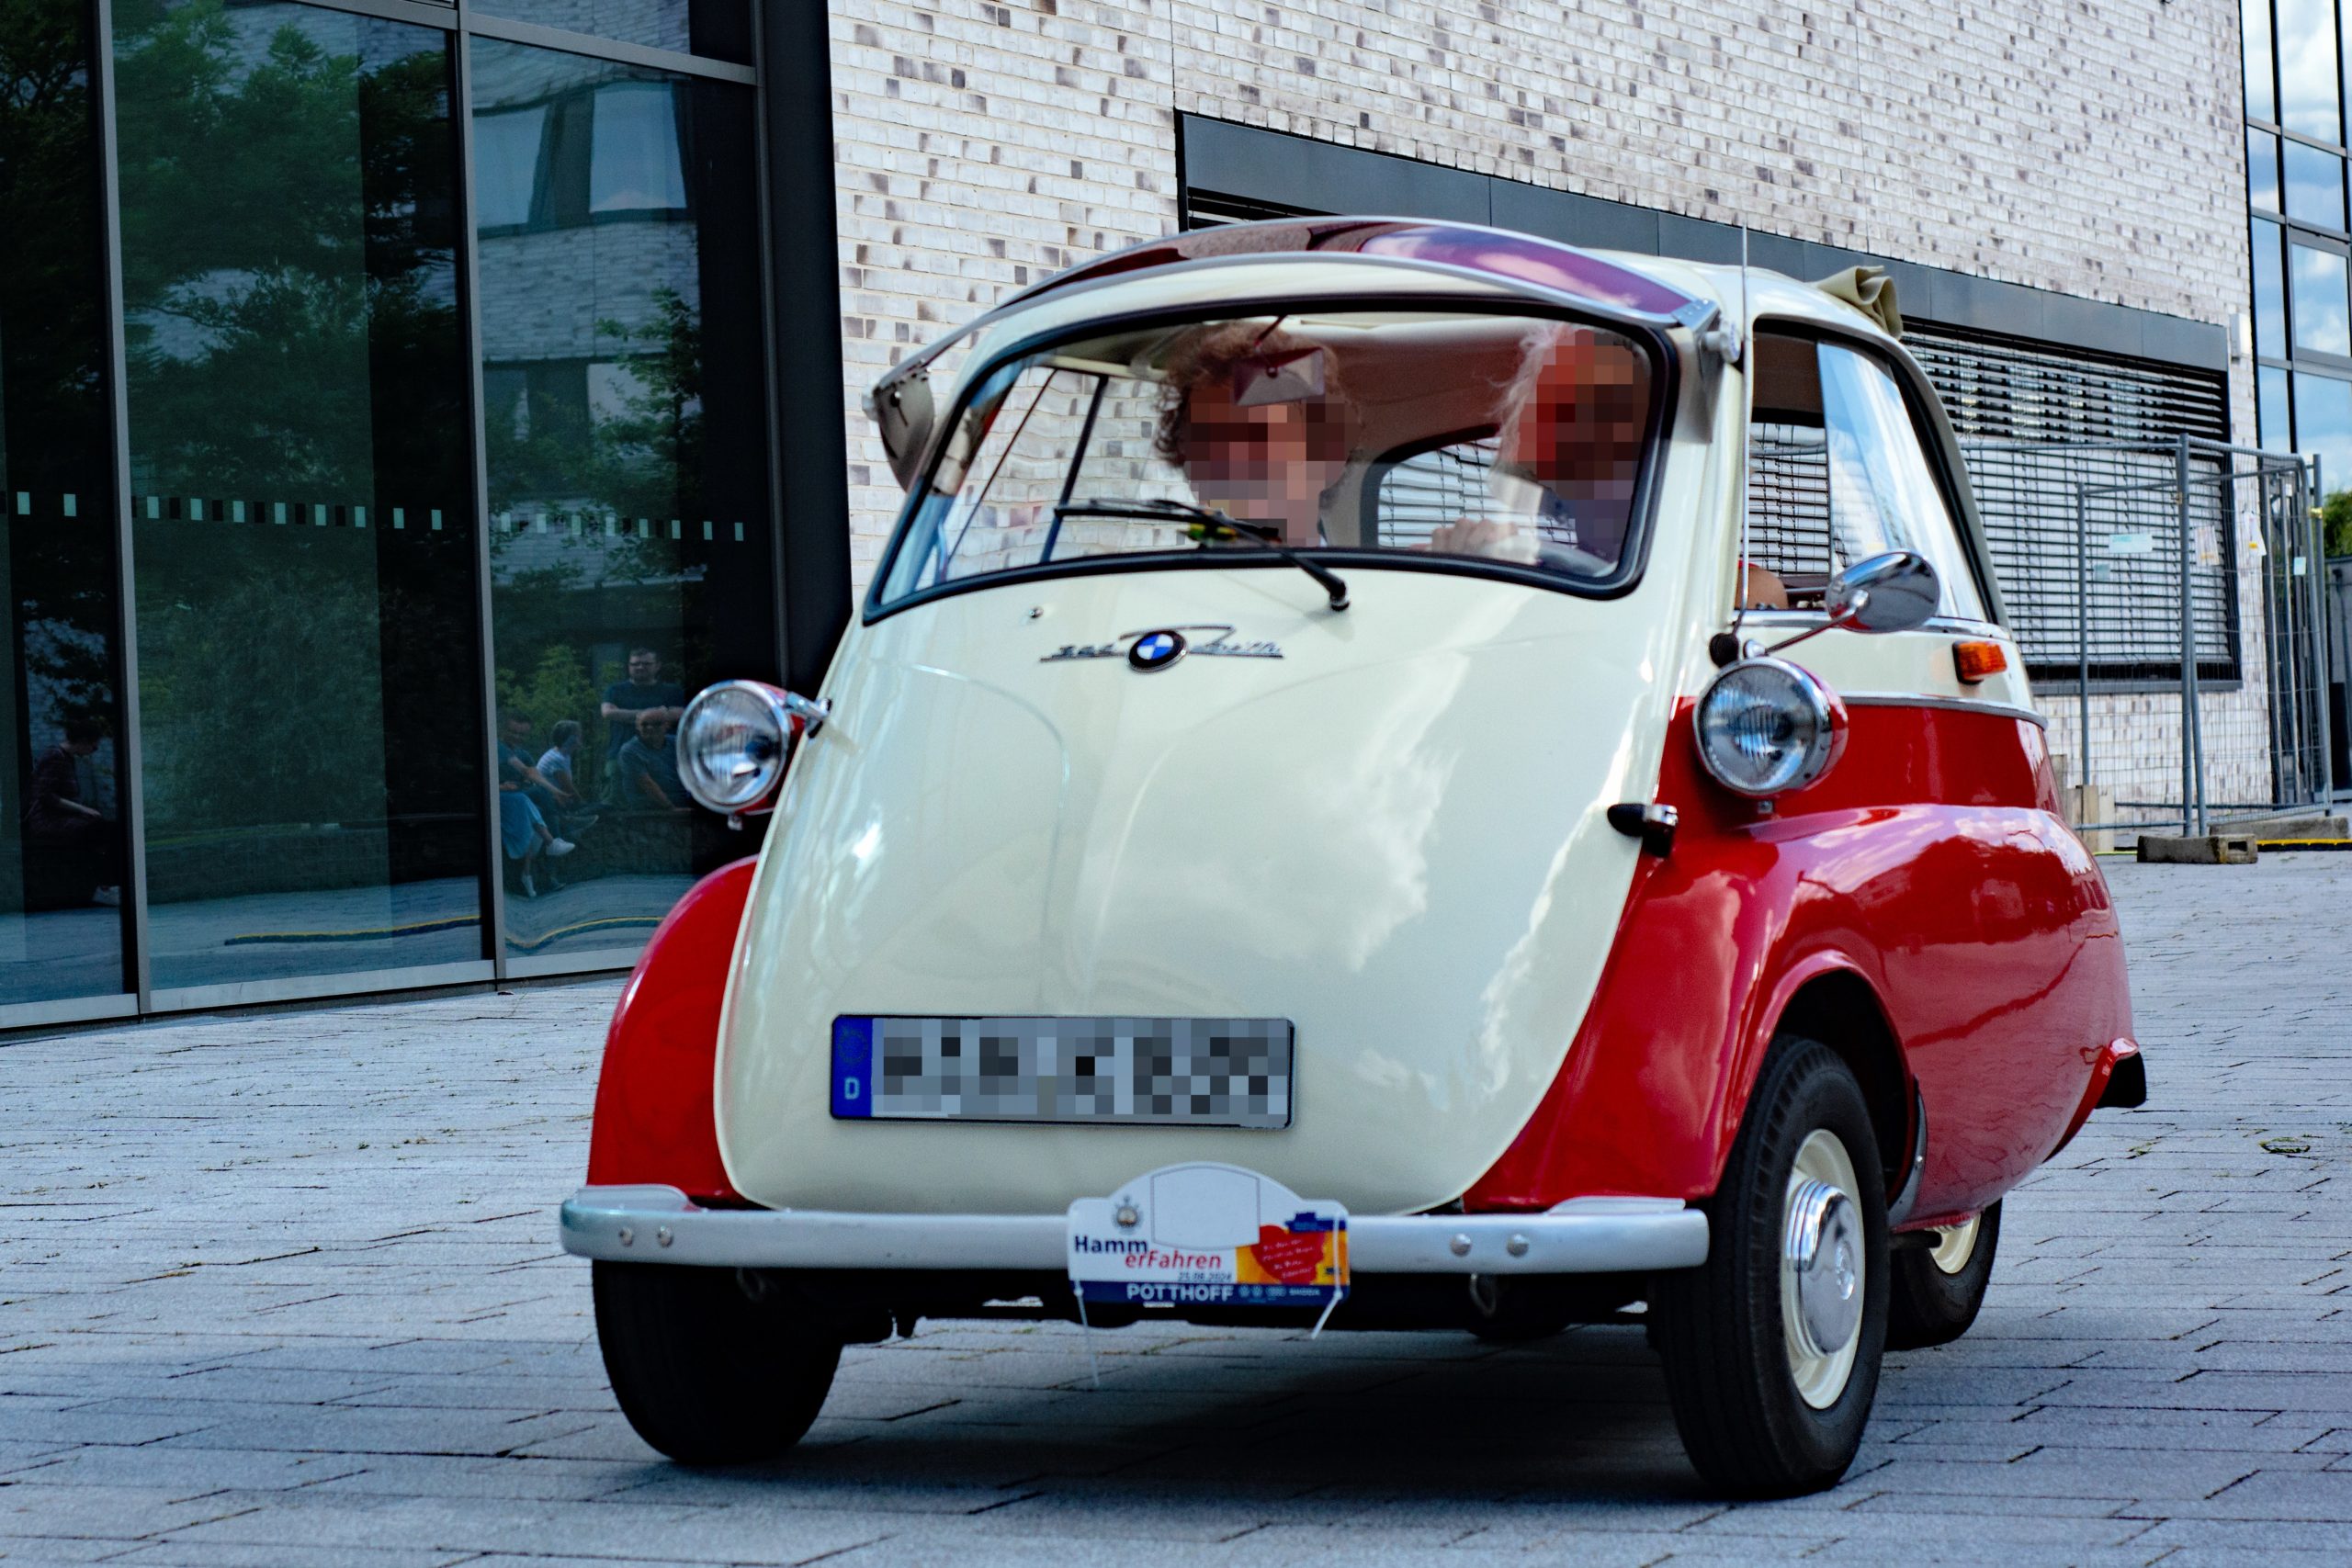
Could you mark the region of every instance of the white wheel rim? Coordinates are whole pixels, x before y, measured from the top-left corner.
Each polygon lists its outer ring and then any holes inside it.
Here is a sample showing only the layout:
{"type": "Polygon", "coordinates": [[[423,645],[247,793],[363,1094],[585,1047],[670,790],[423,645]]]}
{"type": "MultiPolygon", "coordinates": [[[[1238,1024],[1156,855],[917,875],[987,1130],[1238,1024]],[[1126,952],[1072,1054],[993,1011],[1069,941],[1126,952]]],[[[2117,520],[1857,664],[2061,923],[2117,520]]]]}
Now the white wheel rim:
{"type": "Polygon", "coordinates": [[[1939,1230],[1936,1234],[1938,1240],[1928,1254],[1934,1265],[1943,1274],[1955,1275],[1962,1271],[1972,1259],[1981,1226],[1981,1216],[1973,1216],[1962,1224],[1939,1230]]]}
{"type": "Polygon", "coordinates": [[[1860,1338],[1860,1322],[1869,1285],[1855,1167],[1841,1140],[1825,1129],[1815,1129],[1802,1144],[1790,1173],[1785,1194],[1780,1248],[1781,1300],[1787,1360],[1797,1392],[1810,1408],[1825,1409],[1835,1404],[1849,1382],[1860,1338]]]}

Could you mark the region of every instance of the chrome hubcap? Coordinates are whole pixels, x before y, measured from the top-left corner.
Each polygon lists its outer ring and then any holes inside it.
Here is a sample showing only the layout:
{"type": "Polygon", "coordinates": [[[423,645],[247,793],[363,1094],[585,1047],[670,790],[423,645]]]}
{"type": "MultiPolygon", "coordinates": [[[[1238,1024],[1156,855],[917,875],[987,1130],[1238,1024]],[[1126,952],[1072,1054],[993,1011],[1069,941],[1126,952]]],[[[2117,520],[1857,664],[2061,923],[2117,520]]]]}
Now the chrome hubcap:
{"type": "Polygon", "coordinates": [[[1784,1339],[1791,1371],[1800,1395],[1816,1410],[1835,1404],[1851,1376],[1866,1290],[1864,1240],[1854,1166],[1841,1141],[1826,1130],[1815,1130],[1800,1147],[1786,1190],[1780,1263],[1784,1339]]]}
{"type": "Polygon", "coordinates": [[[1981,1225],[1981,1216],[1975,1216],[1958,1225],[1941,1229],[1937,1232],[1937,1241],[1929,1255],[1934,1266],[1945,1275],[1956,1275],[1966,1267],[1973,1256],[1981,1225]]]}

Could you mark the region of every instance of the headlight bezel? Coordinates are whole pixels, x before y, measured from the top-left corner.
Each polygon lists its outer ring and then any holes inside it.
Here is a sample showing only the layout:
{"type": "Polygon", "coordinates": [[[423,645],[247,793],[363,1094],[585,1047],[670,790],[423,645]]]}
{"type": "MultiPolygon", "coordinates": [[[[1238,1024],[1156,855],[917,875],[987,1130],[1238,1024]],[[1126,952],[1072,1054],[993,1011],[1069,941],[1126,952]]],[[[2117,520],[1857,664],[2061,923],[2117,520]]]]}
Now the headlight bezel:
{"type": "Polygon", "coordinates": [[[1719,785],[1748,799],[1764,800],[1806,788],[1828,772],[1842,752],[1848,721],[1843,704],[1815,674],[1786,660],[1758,654],[1725,665],[1702,692],[1692,711],[1692,740],[1704,773],[1719,785]],[[1732,694],[1737,687],[1758,676],[1778,683],[1788,707],[1810,729],[1793,768],[1777,769],[1766,775],[1740,775],[1715,750],[1721,728],[1711,724],[1711,713],[1720,703],[1742,700],[1732,694]]]}
{"type": "Polygon", "coordinates": [[[729,818],[757,814],[772,807],[805,723],[792,712],[785,693],[762,682],[734,679],[714,683],[695,695],[679,720],[675,758],[680,780],[696,804],[729,818]],[[750,782],[727,790],[726,779],[742,776],[738,771],[722,774],[713,760],[724,750],[714,742],[697,742],[697,728],[707,727],[721,709],[733,706],[745,698],[750,704],[736,722],[756,722],[775,748],[750,782]]]}

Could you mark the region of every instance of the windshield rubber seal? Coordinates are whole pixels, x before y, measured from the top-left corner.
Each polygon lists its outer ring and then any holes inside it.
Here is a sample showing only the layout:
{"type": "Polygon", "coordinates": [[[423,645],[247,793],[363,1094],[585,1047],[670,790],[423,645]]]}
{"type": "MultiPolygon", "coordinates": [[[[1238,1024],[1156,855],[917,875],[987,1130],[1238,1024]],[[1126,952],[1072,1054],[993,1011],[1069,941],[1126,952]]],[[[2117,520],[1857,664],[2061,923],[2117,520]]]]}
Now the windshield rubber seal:
{"type": "MultiPolygon", "coordinates": [[[[1131,311],[1067,324],[1014,341],[963,377],[957,398],[937,427],[943,434],[965,414],[973,396],[1006,366],[1063,344],[1107,332],[1301,310],[1448,310],[1465,315],[1515,316],[1600,326],[1643,344],[1653,355],[1648,435],[1629,522],[1629,548],[1611,577],[1593,581],[1485,558],[1339,547],[1307,547],[1300,552],[1336,568],[1430,571],[1515,583],[1592,600],[1618,599],[1639,585],[1647,565],[1661,468],[1672,439],[1671,420],[1680,390],[1681,356],[1664,326],[1592,311],[1574,302],[1522,294],[1487,299],[1378,292],[1233,299],[1131,311]]],[[[1211,560],[1196,550],[1136,552],[1048,560],[933,584],[884,603],[882,596],[931,490],[935,451],[917,484],[910,489],[863,600],[861,624],[871,625],[910,609],[964,592],[1057,579],[1143,570],[1295,568],[1272,552],[1221,551],[1211,560]]]]}

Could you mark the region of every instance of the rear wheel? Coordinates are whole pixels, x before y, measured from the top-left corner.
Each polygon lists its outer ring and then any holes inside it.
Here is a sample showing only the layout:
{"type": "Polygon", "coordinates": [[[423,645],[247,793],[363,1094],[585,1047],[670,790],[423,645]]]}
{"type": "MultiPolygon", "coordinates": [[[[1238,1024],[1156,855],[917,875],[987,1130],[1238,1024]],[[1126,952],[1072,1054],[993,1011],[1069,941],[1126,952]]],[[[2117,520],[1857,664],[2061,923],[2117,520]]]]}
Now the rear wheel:
{"type": "Polygon", "coordinates": [[[1969,1222],[1933,1232],[1934,1245],[1894,1254],[1886,1344],[1892,1349],[1919,1348],[1949,1343],[1963,1335],[1975,1320],[1989,1286],[2000,1232],[2001,1208],[1997,1202],[1969,1222]]]}
{"type": "Polygon", "coordinates": [[[599,1342],[611,1386],[629,1424],[649,1445],[688,1465],[738,1463],[775,1457],[798,1441],[814,1420],[832,1383],[842,1348],[841,1338],[813,1326],[779,1303],[752,1299],[734,1269],[596,1261],[593,1267],[594,1303],[599,1342]]]}
{"type": "Polygon", "coordinates": [[[1657,1275],[1650,1307],[1678,1427],[1693,1465],[1713,1486],[1735,1495],[1786,1496],[1834,1484],[1855,1457],[1873,1402],[1886,1324],[1888,1277],[1883,1183],[1867,1104],[1849,1067],[1827,1046],[1785,1035],[1773,1043],[1711,1212],[1710,1254],[1702,1267],[1657,1275]]]}

